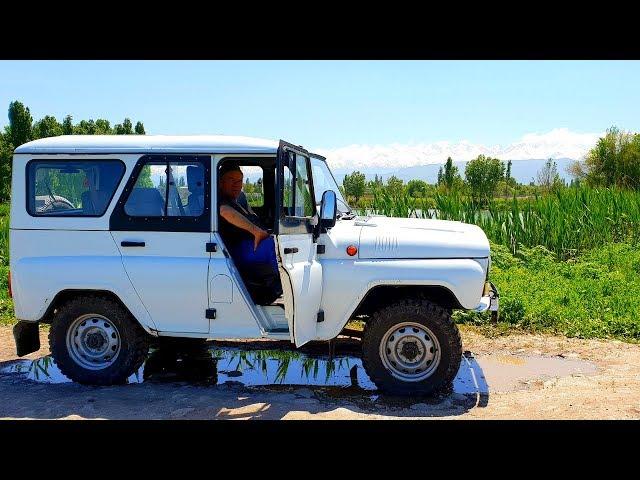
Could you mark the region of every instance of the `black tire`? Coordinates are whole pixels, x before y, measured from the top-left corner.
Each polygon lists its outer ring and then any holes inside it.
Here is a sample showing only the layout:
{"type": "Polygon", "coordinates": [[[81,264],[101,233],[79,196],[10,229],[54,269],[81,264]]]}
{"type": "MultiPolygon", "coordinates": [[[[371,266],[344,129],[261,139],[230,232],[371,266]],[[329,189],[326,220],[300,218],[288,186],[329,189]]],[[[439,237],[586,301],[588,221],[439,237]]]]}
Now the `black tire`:
{"type": "Polygon", "coordinates": [[[363,351],[363,366],[369,377],[381,391],[388,394],[405,396],[412,395],[433,395],[451,384],[459,369],[462,356],[462,348],[460,335],[456,325],[452,321],[450,311],[426,300],[414,299],[406,299],[382,308],[374,313],[364,328],[362,345],[363,351]],[[412,322],[420,324],[429,329],[437,339],[440,346],[440,356],[439,363],[431,375],[421,381],[404,381],[392,375],[391,371],[386,367],[381,357],[380,346],[387,332],[395,326],[404,322],[412,322]]]}
{"type": "Polygon", "coordinates": [[[96,295],[77,297],[66,302],[57,310],[52,322],[49,335],[50,350],[57,365],[63,374],[73,381],[83,384],[94,385],[109,385],[125,383],[128,377],[138,370],[148,355],[149,345],[149,336],[128,311],[117,302],[109,298],[96,295]],[[120,337],[120,347],[114,362],[99,370],[94,370],[84,367],[74,359],[67,346],[67,333],[76,319],[85,314],[97,314],[103,316],[116,327],[120,337]]]}

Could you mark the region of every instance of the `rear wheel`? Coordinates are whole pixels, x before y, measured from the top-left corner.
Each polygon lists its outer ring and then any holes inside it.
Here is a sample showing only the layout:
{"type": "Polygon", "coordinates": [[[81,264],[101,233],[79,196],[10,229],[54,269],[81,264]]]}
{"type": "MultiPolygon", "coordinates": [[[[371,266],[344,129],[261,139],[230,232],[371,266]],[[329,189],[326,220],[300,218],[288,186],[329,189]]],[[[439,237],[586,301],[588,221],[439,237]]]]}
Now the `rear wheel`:
{"type": "Polygon", "coordinates": [[[451,319],[450,311],[426,300],[404,300],[381,309],[373,314],[363,331],[363,367],[371,379],[379,389],[386,393],[398,395],[427,395],[435,393],[451,383],[459,369],[462,353],[461,341],[458,329],[451,319]]]}
{"type": "Polygon", "coordinates": [[[114,300],[99,296],[85,296],[72,299],[61,306],[54,316],[49,335],[50,348],[57,365],[65,376],[78,383],[98,385],[108,385],[125,383],[128,377],[140,368],[148,353],[148,335],[124,308],[114,300]]]}

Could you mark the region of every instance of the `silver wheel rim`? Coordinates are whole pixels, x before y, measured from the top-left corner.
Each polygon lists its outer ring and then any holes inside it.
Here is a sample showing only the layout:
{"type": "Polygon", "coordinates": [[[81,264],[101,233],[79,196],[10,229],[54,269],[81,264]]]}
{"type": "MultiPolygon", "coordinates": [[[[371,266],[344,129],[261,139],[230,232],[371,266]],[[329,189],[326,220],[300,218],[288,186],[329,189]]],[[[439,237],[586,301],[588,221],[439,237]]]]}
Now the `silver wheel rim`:
{"type": "Polygon", "coordinates": [[[380,344],[380,357],[385,367],[393,377],[406,382],[417,382],[422,381],[431,376],[440,364],[441,352],[439,343],[432,331],[421,324],[413,322],[403,322],[393,326],[385,333],[380,344]]]}
{"type": "Polygon", "coordinates": [[[106,368],[114,363],[120,351],[121,342],[119,333],[115,325],[107,318],[98,314],[86,314],[77,318],[68,329],[66,343],[70,355],[75,362],[84,368],[91,370],[98,370],[106,368]]]}

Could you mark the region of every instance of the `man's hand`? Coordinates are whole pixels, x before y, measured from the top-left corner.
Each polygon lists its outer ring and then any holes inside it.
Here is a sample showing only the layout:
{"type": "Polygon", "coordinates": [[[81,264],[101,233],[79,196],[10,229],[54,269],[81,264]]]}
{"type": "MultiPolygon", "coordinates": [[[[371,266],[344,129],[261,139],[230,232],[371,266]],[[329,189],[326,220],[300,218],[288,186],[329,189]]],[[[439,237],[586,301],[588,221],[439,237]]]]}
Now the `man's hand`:
{"type": "Polygon", "coordinates": [[[256,251],[259,244],[270,236],[266,231],[258,227],[255,227],[255,231],[253,232],[252,232],[254,236],[254,251],[256,251]]]}

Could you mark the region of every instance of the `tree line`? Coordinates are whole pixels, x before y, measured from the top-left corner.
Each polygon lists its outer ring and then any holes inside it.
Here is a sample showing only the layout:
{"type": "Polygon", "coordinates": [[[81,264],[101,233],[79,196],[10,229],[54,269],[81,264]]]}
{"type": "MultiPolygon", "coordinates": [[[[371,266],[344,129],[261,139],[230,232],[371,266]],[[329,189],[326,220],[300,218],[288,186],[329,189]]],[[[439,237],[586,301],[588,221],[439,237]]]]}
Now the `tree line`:
{"type": "MultiPolygon", "coordinates": [[[[419,179],[410,180],[406,185],[402,180],[393,175],[384,183],[381,176],[375,175],[375,179],[367,182],[364,174],[358,171],[345,175],[342,186],[344,194],[355,200],[356,207],[361,198],[377,189],[384,189],[393,196],[406,194],[412,197],[421,197],[432,196],[438,193],[450,193],[454,191],[465,193],[477,203],[485,204],[496,196],[529,195],[554,191],[565,186],[565,181],[561,178],[555,161],[549,158],[537,173],[536,179],[528,185],[518,183],[511,175],[511,160],[505,163],[499,159],[480,155],[466,164],[463,178],[451,157],[439,168],[436,184],[431,184],[419,179]]],[[[585,184],[592,187],[616,187],[626,189],[640,190],[640,134],[622,131],[616,127],[610,127],[606,133],[586,155],[583,161],[576,161],[567,170],[574,178],[572,185],[585,184]]]]}
{"type": "Polygon", "coordinates": [[[41,119],[34,122],[28,107],[18,101],[10,102],[8,113],[9,123],[0,134],[0,201],[6,201],[10,198],[12,161],[13,151],[19,146],[30,141],[42,138],[63,135],[116,135],[145,134],[144,124],[138,120],[134,126],[129,118],[125,118],[123,122],[111,126],[109,121],[102,118],[85,120],[74,123],[72,115],[67,115],[60,123],[54,116],[48,115],[41,119]]]}

